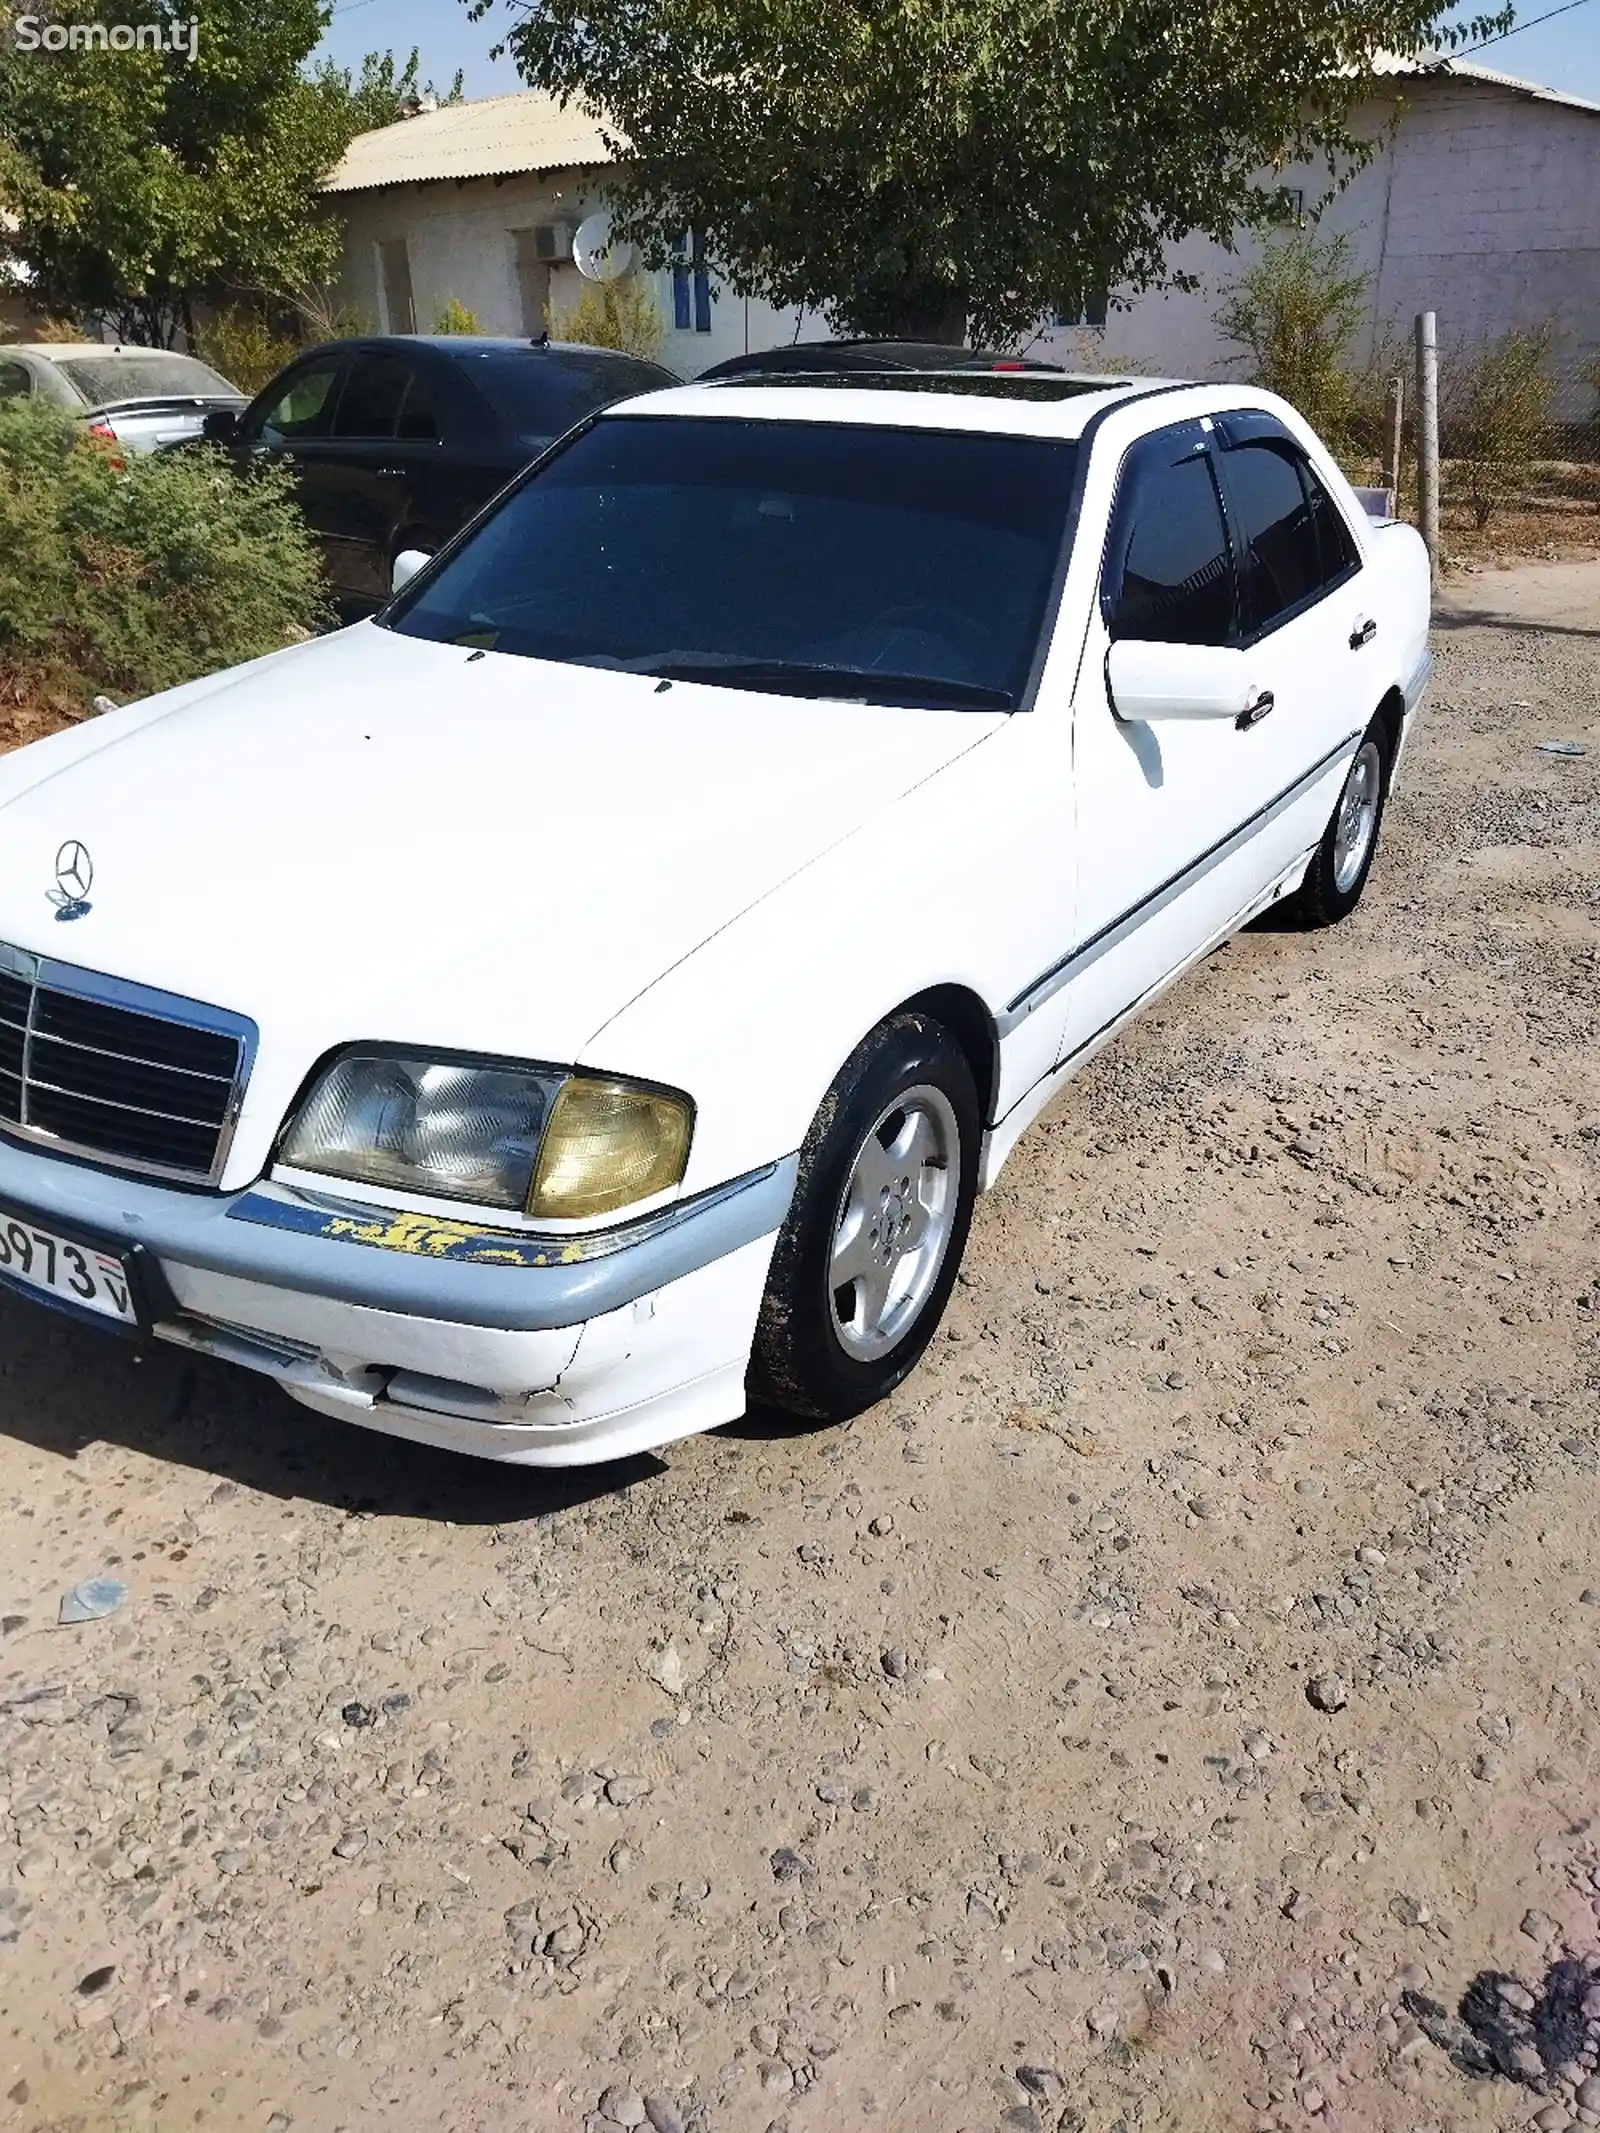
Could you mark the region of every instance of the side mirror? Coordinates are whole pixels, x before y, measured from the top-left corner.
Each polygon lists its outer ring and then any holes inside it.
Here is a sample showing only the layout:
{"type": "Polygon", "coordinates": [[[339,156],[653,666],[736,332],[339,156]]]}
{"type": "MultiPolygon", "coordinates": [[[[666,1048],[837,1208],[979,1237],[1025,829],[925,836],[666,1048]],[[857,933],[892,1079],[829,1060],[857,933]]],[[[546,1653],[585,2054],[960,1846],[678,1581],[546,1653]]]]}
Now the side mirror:
{"type": "Polygon", "coordinates": [[[1263,715],[1249,672],[1249,655],[1238,649],[1119,639],[1110,645],[1105,669],[1113,710],[1124,721],[1229,719],[1244,725],[1255,722],[1248,714],[1263,715]]]}
{"type": "Polygon", "coordinates": [[[208,411],[202,421],[202,435],[206,441],[218,444],[229,444],[237,438],[240,417],[235,409],[220,408],[208,411]]]}
{"type": "Polygon", "coordinates": [[[397,594],[433,559],[427,552],[415,549],[409,549],[399,553],[395,559],[392,571],[392,593],[397,594]]]}

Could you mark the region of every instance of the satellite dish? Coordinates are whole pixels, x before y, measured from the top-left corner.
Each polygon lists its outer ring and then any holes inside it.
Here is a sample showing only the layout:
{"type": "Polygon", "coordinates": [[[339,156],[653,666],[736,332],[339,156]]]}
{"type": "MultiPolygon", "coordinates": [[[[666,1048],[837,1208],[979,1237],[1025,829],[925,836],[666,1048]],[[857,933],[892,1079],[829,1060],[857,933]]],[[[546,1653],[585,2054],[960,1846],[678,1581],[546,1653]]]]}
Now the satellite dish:
{"type": "Polygon", "coordinates": [[[580,224],[573,236],[573,260],[578,270],[586,279],[603,284],[621,280],[633,271],[637,260],[636,247],[626,240],[613,240],[611,218],[604,210],[589,214],[580,224]]]}

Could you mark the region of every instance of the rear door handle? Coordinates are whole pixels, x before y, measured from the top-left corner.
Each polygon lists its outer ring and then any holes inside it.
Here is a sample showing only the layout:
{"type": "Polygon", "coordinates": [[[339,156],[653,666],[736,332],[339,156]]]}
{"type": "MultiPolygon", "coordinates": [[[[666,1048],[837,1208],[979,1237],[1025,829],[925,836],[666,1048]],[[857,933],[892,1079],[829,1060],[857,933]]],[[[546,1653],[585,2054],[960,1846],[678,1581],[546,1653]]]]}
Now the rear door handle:
{"type": "Polygon", "coordinates": [[[1349,645],[1352,650],[1360,649],[1373,640],[1377,633],[1377,624],[1370,618],[1361,618],[1356,623],[1349,636],[1349,645]]]}
{"type": "Polygon", "coordinates": [[[1275,707],[1275,697],[1273,691],[1264,689],[1260,691],[1237,717],[1235,722],[1238,730],[1248,730],[1267,716],[1275,707]]]}

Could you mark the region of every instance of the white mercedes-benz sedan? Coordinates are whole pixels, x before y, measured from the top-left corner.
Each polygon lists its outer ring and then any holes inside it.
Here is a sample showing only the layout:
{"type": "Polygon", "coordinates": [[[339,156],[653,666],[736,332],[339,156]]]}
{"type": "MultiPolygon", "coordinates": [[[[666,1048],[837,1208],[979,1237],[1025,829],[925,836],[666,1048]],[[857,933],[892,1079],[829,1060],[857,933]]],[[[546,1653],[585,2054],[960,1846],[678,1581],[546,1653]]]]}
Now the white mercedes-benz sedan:
{"type": "Polygon", "coordinates": [[[556,1465],[628,1454],[737,1417],[752,1397],[822,1420],[860,1412],[913,1369],[946,1307],[974,1209],[1026,1127],[1097,1047],[1208,949],[1279,899],[1311,927],[1343,919],[1360,899],[1428,663],[1428,562],[1412,529],[1368,521],[1327,451],[1288,405],[1238,387],[949,373],[710,384],[624,402],[571,432],[368,622],[99,718],[0,761],[0,1280],[95,1325],[162,1339],[266,1373],[321,1414],[496,1459],[556,1465]]]}

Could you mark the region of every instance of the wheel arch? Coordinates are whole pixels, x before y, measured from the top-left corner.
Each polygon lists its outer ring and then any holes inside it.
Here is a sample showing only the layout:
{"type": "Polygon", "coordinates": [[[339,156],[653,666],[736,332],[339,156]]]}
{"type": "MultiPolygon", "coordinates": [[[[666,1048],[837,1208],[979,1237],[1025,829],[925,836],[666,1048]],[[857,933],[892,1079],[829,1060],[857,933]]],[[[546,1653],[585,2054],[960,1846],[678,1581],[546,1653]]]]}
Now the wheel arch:
{"type": "Polygon", "coordinates": [[[1391,687],[1380,703],[1374,715],[1375,721],[1381,723],[1387,736],[1389,751],[1389,761],[1392,766],[1399,747],[1404,728],[1405,707],[1403,694],[1398,687],[1391,687]]]}
{"type": "Polygon", "coordinates": [[[947,983],[930,987],[900,1003],[885,1020],[898,1013],[924,1012],[944,1026],[963,1050],[973,1074],[983,1122],[990,1122],[999,1079],[999,1042],[993,1014],[979,993],[960,983],[947,983]]]}

